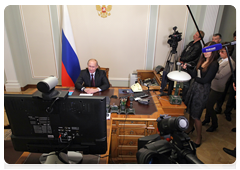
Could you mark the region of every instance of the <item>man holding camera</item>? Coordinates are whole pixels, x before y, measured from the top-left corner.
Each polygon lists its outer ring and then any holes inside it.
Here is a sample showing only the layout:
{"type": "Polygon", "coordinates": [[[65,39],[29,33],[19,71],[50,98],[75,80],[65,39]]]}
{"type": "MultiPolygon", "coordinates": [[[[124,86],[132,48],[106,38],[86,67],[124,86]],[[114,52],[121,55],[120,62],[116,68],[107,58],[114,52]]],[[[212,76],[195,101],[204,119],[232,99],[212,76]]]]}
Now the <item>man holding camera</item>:
{"type": "MultiPolygon", "coordinates": [[[[183,51],[179,59],[180,62],[183,63],[187,63],[191,65],[193,70],[196,65],[202,52],[202,46],[200,41],[202,36],[202,38],[203,38],[205,34],[204,32],[200,30],[199,32],[197,31],[193,36],[193,41],[190,42],[183,51]],[[201,37],[199,34],[200,31],[201,37]]],[[[190,85],[190,81],[188,81],[183,83],[182,98],[183,102],[184,100],[190,85]]]]}

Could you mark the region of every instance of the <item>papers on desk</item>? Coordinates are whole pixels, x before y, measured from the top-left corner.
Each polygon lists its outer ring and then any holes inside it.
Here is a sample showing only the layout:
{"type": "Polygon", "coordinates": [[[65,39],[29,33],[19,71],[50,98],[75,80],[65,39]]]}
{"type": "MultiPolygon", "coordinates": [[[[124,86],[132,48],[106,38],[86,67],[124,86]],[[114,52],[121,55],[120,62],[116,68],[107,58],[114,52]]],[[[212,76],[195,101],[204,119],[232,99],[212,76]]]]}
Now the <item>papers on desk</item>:
{"type": "Polygon", "coordinates": [[[93,96],[93,94],[90,94],[80,93],[79,97],[80,96],[93,96]]]}

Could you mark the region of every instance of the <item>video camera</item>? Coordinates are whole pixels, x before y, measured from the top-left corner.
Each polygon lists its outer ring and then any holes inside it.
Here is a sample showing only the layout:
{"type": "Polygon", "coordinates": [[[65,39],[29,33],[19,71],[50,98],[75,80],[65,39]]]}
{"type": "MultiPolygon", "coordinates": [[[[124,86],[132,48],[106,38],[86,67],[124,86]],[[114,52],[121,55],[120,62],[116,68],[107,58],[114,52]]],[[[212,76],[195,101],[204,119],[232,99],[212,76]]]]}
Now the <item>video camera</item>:
{"type": "Polygon", "coordinates": [[[196,150],[195,146],[186,133],[183,132],[189,127],[188,121],[184,116],[176,117],[172,117],[165,115],[161,115],[157,120],[158,124],[158,129],[160,133],[160,137],[158,134],[152,135],[138,139],[138,151],[136,155],[138,164],[203,164],[196,156],[196,150]],[[166,139],[160,139],[164,137],[166,139]]]}
{"type": "Polygon", "coordinates": [[[181,35],[182,37],[182,33],[178,33],[180,32],[176,31],[177,29],[176,25],[174,28],[173,26],[174,33],[171,35],[169,35],[169,39],[170,38],[167,42],[170,46],[171,48],[172,46],[172,53],[174,54],[178,51],[176,51],[178,44],[178,42],[182,40],[181,35]]]}

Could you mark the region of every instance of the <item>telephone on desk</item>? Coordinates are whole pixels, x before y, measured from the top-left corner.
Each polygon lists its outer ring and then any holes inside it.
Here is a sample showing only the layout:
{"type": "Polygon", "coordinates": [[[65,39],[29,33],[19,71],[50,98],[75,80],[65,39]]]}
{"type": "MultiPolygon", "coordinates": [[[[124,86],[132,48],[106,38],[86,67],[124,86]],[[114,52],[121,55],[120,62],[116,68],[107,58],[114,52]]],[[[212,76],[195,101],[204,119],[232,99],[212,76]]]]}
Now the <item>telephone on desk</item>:
{"type": "Polygon", "coordinates": [[[150,78],[146,78],[148,79],[144,79],[143,82],[144,83],[148,83],[152,82],[152,79],[150,78]]]}
{"type": "Polygon", "coordinates": [[[135,92],[142,92],[143,91],[141,85],[138,83],[134,84],[131,86],[132,91],[135,92]]]}

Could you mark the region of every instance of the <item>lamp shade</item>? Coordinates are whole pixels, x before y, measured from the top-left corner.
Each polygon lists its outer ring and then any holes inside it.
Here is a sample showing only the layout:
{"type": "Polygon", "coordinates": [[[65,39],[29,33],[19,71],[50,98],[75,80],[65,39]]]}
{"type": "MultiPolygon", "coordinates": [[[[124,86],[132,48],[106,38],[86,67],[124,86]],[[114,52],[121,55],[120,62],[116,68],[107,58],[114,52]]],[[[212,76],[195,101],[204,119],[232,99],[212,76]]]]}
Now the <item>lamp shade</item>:
{"type": "Polygon", "coordinates": [[[187,73],[183,71],[179,71],[178,70],[170,72],[167,74],[167,76],[168,78],[173,81],[182,82],[189,81],[191,78],[191,76],[187,73]]]}

